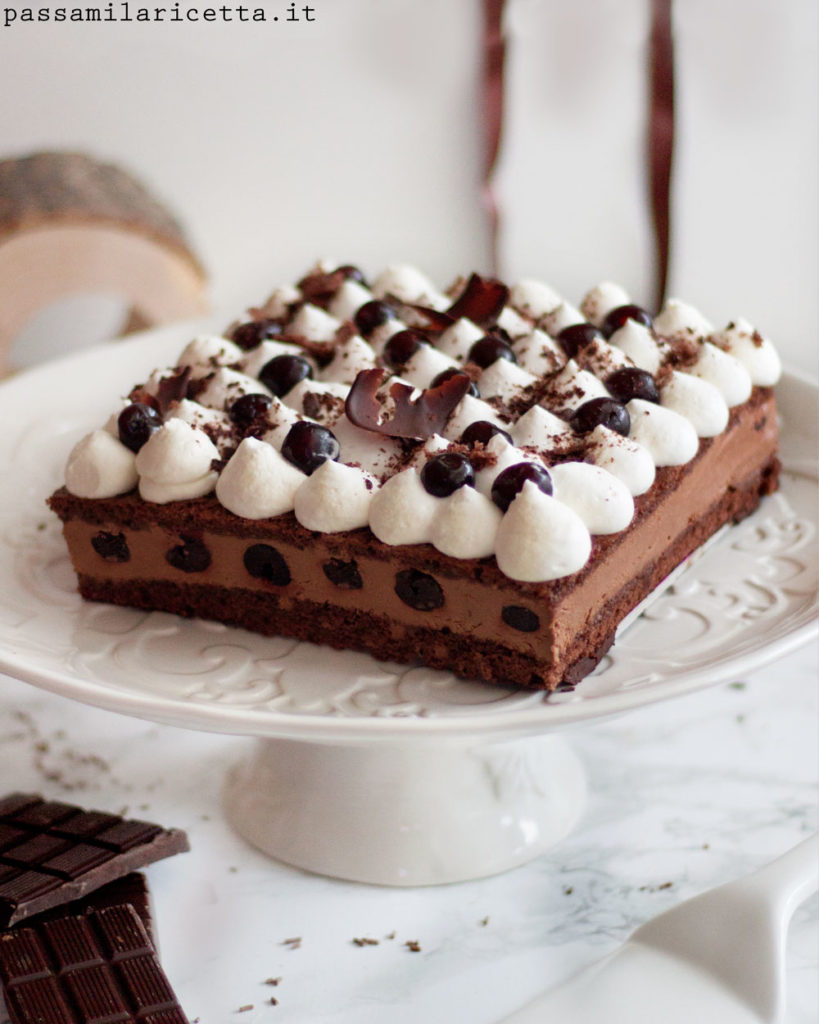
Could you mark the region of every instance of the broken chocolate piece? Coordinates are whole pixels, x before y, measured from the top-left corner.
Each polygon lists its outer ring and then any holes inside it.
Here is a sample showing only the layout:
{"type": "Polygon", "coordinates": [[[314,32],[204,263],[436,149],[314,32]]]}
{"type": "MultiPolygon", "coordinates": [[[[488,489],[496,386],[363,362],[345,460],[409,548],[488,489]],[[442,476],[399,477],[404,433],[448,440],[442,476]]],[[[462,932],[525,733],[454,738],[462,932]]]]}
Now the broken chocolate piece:
{"type": "Polygon", "coordinates": [[[441,432],[450,414],[471,387],[470,378],[464,374],[456,374],[435,387],[423,390],[415,400],[410,399],[414,388],[400,381],[394,381],[389,387],[389,396],[394,404],[394,413],[387,419],[385,404],[378,398],[378,390],[387,375],[385,370],[376,368],[359,371],[346,399],[345,410],[350,421],[361,428],[394,437],[423,439],[441,432]]]}
{"type": "Polygon", "coordinates": [[[50,908],[81,898],[105,884],[157,860],[189,849],[187,837],[182,830],[166,830],[157,825],[94,811],[28,794],[14,794],[0,801],[0,927],[7,927],[50,908]]]}

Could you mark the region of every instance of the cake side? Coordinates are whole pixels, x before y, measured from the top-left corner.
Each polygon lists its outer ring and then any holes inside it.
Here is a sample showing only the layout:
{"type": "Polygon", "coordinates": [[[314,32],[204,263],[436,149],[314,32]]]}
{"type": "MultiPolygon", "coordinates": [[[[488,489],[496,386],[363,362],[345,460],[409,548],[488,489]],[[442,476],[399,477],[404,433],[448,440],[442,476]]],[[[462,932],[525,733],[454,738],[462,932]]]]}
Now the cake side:
{"type": "Polygon", "coordinates": [[[225,511],[212,497],[153,506],[134,495],[102,500],[79,499],[61,488],[50,501],[60,517],[84,598],[217,620],[269,635],[280,634],[337,647],[364,650],[383,660],[420,663],[496,683],[550,688],[575,682],[591,671],[611,644],[617,623],[722,524],[747,516],[776,485],[778,470],[775,404],[770,389],[756,389],[748,403],[734,410],[728,430],[703,444],[697,457],[685,466],[660,469],[656,487],[636,500],[634,521],[628,531],[595,539],[593,557],[581,572],[558,580],[527,584],[509,580],[491,558],[458,561],[426,545],[388,546],[364,529],[330,536],[305,530],[292,515],[254,522],[225,511]],[[255,566],[247,553],[262,545],[268,558],[255,566]],[[713,479],[722,473],[720,493],[713,495],[713,479]]]}

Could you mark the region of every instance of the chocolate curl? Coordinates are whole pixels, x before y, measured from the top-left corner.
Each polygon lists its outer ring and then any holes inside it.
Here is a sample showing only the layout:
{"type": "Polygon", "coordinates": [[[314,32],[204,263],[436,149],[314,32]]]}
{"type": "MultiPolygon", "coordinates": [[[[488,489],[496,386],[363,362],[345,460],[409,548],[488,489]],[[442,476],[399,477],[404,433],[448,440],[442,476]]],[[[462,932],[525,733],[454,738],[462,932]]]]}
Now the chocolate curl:
{"type": "Polygon", "coordinates": [[[650,194],[655,243],[656,267],[655,308],[659,310],[663,304],[668,280],[670,245],[670,218],[671,182],[674,141],[674,60],[672,26],[672,0],[652,0],[652,22],[650,38],[650,109],[648,135],[650,194]]]}
{"type": "Polygon", "coordinates": [[[388,374],[385,369],[376,368],[359,371],[346,399],[345,409],[348,419],[357,426],[370,431],[394,437],[410,438],[420,440],[441,432],[450,414],[470,388],[471,380],[466,374],[455,374],[436,387],[425,389],[413,402],[411,398],[414,388],[400,381],[394,381],[389,388],[389,396],[394,404],[393,416],[385,419],[385,405],[378,395],[378,390],[388,374]]]}
{"type": "Polygon", "coordinates": [[[490,254],[493,272],[498,273],[498,249],[499,211],[496,197],[492,185],[492,177],[499,150],[503,118],[504,68],[506,45],[502,29],[504,0],[484,0],[484,63],[482,77],[482,126],[485,143],[485,157],[483,171],[482,199],[488,215],[490,240],[490,254]]]}
{"type": "Polygon", "coordinates": [[[470,319],[478,326],[487,329],[495,325],[506,304],[509,294],[508,286],[497,280],[472,273],[463,291],[456,301],[444,312],[422,306],[414,305],[410,307],[425,316],[431,329],[444,330],[463,317],[470,319]]]}
{"type": "Polygon", "coordinates": [[[505,284],[492,278],[485,278],[473,272],[470,277],[464,290],[452,306],[447,310],[447,314],[455,321],[462,317],[467,317],[482,328],[488,328],[494,325],[505,307],[510,292],[505,284]]]}

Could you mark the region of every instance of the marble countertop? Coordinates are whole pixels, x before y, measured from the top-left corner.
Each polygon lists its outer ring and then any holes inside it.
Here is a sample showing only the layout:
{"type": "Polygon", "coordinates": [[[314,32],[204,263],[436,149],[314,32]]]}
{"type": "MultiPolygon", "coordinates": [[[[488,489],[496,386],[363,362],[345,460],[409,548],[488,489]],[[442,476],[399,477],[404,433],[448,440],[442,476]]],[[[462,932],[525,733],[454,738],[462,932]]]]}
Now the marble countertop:
{"type": "MultiPolygon", "coordinates": [[[[733,683],[573,729],[567,734],[589,773],[590,799],[585,816],[574,832],[550,853],[503,875],[465,883],[417,889],[379,888],[322,878],[270,861],[232,833],[222,814],[221,795],[227,769],[245,753],[249,740],[160,726],[83,706],[0,675],[0,775],[3,791],[26,790],[186,828],[192,852],[148,868],[163,964],[189,1016],[204,1024],[331,1023],[338,1024],[441,1024],[455,1020],[483,1024],[498,1021],[538,993],[613,950],[637,925],[686,897],[750,871],[781,853],[817,828],[819,692],[816,648],[812,645],[733,683]]],[[[814,1024],[819,1017],[819,900],[815,896],[796,913],[788,939],[789,1005],[785,1024],[814,1024]]]]}

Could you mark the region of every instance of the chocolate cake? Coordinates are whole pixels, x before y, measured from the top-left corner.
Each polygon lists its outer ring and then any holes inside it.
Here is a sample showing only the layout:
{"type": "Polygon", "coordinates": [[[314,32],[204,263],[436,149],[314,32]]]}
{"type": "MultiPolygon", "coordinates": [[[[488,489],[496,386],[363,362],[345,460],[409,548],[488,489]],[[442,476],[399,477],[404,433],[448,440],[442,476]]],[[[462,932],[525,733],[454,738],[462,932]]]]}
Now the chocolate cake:
{"type": "Polygon", "coordinates": [[[387,267],[370,285],[355,266],[320,264],[295,285],[279,289],[218,336],[199,336],[123,399],[106,424],[80,441],[69,456],[65,484],[48,501],[61,520],[84,598],[222,621],[261,633],[370,652],[379,659],[419,663],[498,684],[550,689],[576,683],[599,663],[623,618],[722,525],[748,515],[778,483],[777,418],[773,391],[781,367],[774,347],[743,319],[717,331],[692,306],[673,300],[654,318],[615,284],[599,284],[575,308],[542,282],[522,281],[512,286],[474,274],[442,292],[412,266],[387,267]]]}

